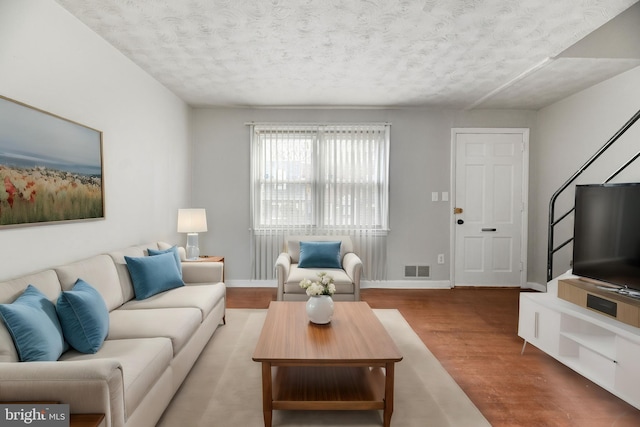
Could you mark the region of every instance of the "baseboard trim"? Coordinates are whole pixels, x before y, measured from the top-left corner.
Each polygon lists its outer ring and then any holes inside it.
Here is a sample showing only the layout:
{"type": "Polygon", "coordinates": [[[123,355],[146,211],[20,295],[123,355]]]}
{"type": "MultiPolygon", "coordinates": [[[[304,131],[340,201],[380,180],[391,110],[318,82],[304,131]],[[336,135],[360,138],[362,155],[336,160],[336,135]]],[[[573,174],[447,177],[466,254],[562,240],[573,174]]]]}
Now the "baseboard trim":
{"type": "Polygon", "coordinates": [[[252,280],[248,279],[246,280],[225,280],[224,284],[228,287],[246,287],[267,288],[277,288],[277,280],[252,280]]]}
{"type": "MultiPolygon", "coordinates": [[[[376,289],[374,288],[383,289],[450,289],[451,287],[450,281],[406,280],[389,280],[385,281],[361,281],[361,289],[376,289]]],[[[228,287],[245,287],[268,288],[273,288],[277,287],[277,282],[274,280],[226,280],[224,284],[228,287]]]]}
{"type": "MultiPolygon", "coordinates": [[[[424,280],[388,280],[384,281],[361,281],[361,289],[451,289],[451,282],[447,280],[434,281],[424,280]]],[[[224,284],[228,287],[245,287],[268,288],[276,288],[278,283],[274,280],[227,280],[224,284]]],[[[522,289],[530,289],[542,292],[547,292],[546,286],[535,282],[528,282],[522,289]]],[[[465,287],[460,285],[457,287],[465,287]]]]}
{"type": "Polygon", "coordinates": [[[535,290],[541,292],[545,292],[548,290],[547,289],[546,285],[541,284],[533,282],[527,282],[526,286],[523,287],[523,289],[530,289],[535,290]]]}
{"type": "Polygon", "coordinates": [[[451,287],[450,281],[447,280],[443,281],[415,280],[388,280],[384,281],[361,281],[361,289],[376,289],[374,288],[383,289],[450,289],[451,287]]]}

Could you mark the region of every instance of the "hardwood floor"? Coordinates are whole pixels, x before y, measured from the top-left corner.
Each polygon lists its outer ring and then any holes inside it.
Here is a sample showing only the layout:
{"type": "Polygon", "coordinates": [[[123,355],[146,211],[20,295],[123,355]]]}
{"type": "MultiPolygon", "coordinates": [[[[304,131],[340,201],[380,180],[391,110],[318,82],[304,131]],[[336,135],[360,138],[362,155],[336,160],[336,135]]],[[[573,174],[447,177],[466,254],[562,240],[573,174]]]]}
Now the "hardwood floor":
{"type": "MultiPolygon", "coordinates": [[[[640,411],[619,399],[532,346],[528,344],[523,355],[520,354],[523,342],[517,335],[519,289],[478,289],[456,288],[451,290],[410,290],[362,289],[362,298],[373,308],[397,308],[422,340],[493,426],[570,426],[591,427],[610,426],[621,427],[640,426],[640,411]]],[[[266,308],[276,296],[275,288],[227,288],[227,307],[232,308],[266,308]]]]}

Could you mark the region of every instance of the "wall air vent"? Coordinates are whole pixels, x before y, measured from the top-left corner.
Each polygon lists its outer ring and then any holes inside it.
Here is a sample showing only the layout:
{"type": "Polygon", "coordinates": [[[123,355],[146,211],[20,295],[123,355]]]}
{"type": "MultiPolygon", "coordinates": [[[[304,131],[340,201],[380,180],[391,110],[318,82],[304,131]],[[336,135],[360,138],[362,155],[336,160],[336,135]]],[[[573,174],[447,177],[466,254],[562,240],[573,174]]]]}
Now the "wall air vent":
{"type": "Polygon", "coordinates": [[[417,266],[417,277],[424,278],[429,277],[430,275],[430,267],[428,266],[417,266]]]}
{"type": "Polygon", "coordinates": [[[417,265],[410,266],[406,265],[408,266],[404,266],[404,278],[426,278],[430,277],[430,266],[426,265],[421,265],[415,266],[417,265]]]}
{"type": "Polygon", "coordinates": [[[405,266],[404,269],[404,277],[417,277],[417,266],[405,266]]]}

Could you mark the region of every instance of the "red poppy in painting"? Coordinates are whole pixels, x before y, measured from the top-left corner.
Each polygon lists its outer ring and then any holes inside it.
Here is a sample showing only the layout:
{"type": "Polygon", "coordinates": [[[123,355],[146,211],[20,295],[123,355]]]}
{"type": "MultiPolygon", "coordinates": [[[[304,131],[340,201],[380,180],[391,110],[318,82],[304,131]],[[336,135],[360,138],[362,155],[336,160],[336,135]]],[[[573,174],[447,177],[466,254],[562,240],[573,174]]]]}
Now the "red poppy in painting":
{"type": "Polygon", "coordinates": [[[14,196],[16,190],[15,186],[12,183],[8,176],[6,176],[4,180],[5,190],[9,195],[9,196],[7,200],[11,208],[12,206],[13,208],[14,196]]]}

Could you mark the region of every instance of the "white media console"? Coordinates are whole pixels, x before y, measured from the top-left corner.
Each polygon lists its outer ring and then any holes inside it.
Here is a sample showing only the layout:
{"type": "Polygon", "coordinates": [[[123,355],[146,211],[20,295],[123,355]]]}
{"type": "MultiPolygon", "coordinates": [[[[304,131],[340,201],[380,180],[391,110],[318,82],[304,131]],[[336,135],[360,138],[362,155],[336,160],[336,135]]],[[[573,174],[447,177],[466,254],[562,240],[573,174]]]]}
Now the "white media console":
{"type": "Polygon", "coordinates": [[[520,297],[520,305],[518,335],[525,340],[525,344],[530,343],[572,369],[640,410],[640,328],[622,322],[610,316],[558,298],[558,280],[577,278],[568,273],[549,283],[546,293],[521,292],[520,297]]]}

